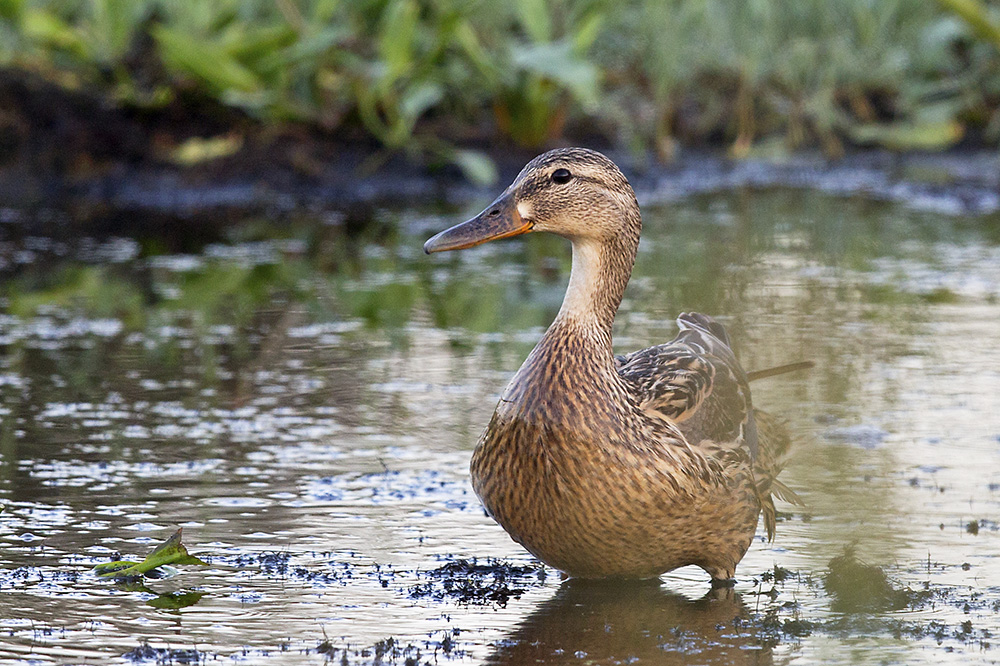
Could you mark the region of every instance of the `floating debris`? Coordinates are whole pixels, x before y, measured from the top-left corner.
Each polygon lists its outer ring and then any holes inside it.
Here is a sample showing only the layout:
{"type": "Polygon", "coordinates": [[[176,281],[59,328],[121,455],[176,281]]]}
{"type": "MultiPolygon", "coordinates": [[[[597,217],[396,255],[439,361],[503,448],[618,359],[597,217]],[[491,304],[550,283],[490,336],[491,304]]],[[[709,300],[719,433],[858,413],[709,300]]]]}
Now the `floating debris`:
{"type": "Polygon", "coordinates": [[[529,587],[541,585],[545,579],[545,570],[543,566],[519,566],[492,559],[481,565],[474,559],[457,559],[429,572],[422,572],[422,576],[427,576],[431,580],[412,586],[409,590],[410,598],[452,599],[464,604],[495,604],[502,607],[512,598],[519,598],[529,587]]]}

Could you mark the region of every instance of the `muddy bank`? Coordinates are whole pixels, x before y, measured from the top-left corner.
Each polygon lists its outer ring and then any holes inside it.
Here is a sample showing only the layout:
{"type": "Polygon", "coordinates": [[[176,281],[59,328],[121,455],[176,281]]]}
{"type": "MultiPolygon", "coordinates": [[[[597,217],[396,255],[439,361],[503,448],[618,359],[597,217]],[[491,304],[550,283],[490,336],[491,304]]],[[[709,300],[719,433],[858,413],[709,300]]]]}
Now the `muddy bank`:
{"type": "MultiPolygon", "coordinates": [[[[72,92],[18,71],[0,70],[0,193],[2,221],[28,227],[38,224],[37,210],[60,210],[63,222],[79,232],[129,234],[137,212],[145,215],[140,226],[147,233],[159,224],[186,224],[194,234],[199,227],[216,226],[249,214],[265,214],[274,221],[297,211],[337,211],[336,221],[369,220],[373,207],[447,201],[460,203],[489,196],[509,181],[535,152],[474,137],[464,145],[488,156],[495,163],[498,179],[492,186],[471,184],[457,167],[419,155],[389,152],[360,133],[325,134],[302,126],[265,126],[236,111],[200,100],[181,99],[158,111],[121,108],[83,92],[72,92]],[[200,158],[185,157],[187,148],[204,153],[200,158]]],[[[688,151],[668,165],[648,156],[616,152],[583,136],[569,141],[606,150],[624,167],[644,203],[675,199],[694,194],[739,188],[811,188],[843,195],[859,195],[951,214],[983,214],[1000,210],[1000,159],[994,151],[965,151],[942,154],[896,154],[884,151],[860,151],[833,162],[816,153],[772,154],[736,161],[717,151],[688,151]]]]}
{"type": "MultiPolygon", "coordinates": [[[[9,207],[77,208],[85,219],[87,209],[148,210],[189,216],[209,210],[282,210],[318,204],[340,208],[373,201],[421,202],[441,197],[442,192],[466,186],[460,170],[420,155],[389,152],[359,130],[346,129],[332,135],[301,125],[264,125],[240,112],[202,99],[180,97],[165,108],[144,110],[113,105],[107,99],[81,91],[71,91],[27,73],[0,69],[0,197],[9,207]]],[[[504,145],[488,151],[505,176],[516,172],[532,154],[504,145]]]]}

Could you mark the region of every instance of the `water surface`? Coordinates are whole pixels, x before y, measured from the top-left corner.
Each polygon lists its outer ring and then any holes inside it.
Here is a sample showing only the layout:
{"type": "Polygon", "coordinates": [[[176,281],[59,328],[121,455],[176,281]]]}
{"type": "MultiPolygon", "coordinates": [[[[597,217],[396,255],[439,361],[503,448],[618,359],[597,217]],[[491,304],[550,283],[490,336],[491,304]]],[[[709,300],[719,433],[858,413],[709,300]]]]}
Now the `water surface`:
{"type": "Polygon", "coordinates": [[[49,236],[27,236],[12,224],[0,229],[0,527],[0,662],[29,664],[161,662],[409,663],[994,663],[1000,622],[1000,326],[1000,217],[957,217],[862,199],[778,189],[703,195],[647,210],[637,267],[616,325],[616,348],[625,351],[671,339],[677,312],[699,309],[725,321],[748,370],[809,358],[816,369],[755,384],[754,403],[785,418],[799,443],[782,479],[806,500],[806,507],[782,505],[777,540],[769,545],[761,532],[740,566],[735,591],[711,593],[704,572],[688,568],[664,576],[660,584],[607,588],[568,583],[530,557],[484,515],[467,482],[467,459],[501,391],[558,309],[569,270],[569,250],[560,239],[535,236],[429,258],[419,251],[424,238],[475,209],[385,210],[360,227],[327,212],[284,220],[243,219],[199,240],[165,235],[79,239],[61,225],[49,236]],[[94,578],[89,568],[115,554],[141,557],[180,527],[190,550],[212,564],[128,588],[94,578]],[[857,599],[828,583],[833,559],[848,556],[857,599]],[[496,557],[505,568],[480,569],[463,593],[447,577],[474,559],[481,568],[496,557]]]}

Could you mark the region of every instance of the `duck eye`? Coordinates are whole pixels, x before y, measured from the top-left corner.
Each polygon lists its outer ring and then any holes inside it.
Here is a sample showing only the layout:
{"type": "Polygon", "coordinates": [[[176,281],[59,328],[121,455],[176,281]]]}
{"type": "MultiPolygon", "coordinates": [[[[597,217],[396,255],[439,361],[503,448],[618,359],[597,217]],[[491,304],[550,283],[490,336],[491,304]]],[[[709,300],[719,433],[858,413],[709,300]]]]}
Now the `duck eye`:
{"type": "Polygon", "coordinates": [[[569,182],[573,177],[571,173],[568,169],[563,168],[559,168],[552,173],[551,178],[554,183],[559,184],[564,184],[569,182]]]}

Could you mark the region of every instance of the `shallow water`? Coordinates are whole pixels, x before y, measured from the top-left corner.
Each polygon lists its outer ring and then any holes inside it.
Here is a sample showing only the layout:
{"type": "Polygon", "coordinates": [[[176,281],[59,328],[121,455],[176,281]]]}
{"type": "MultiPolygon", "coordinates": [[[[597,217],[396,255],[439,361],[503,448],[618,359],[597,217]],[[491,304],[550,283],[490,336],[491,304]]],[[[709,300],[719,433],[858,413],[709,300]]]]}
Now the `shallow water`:
{"type": "Polygon", "coordinates": [[[749,370],[810,358],[816,369],[754,384],[755,404],[786,418],[799,444],[782,478],[804,498],[806,507],[783,506],[774,544],[759,536],[739,568],[736,591],[712,593],[700,569],[665,574],[660,585],[596,587],[561,582],[557,571],[540,566],[485,516],[467,484],[467,460],[500,392],[558,308],[569,270],[568,250],[559,239],[536,236],[427,259],[420,251],[423,239],[475,210],[382,211],[361,231],[329,213],[286,220],[280,227],[250,218],[200,242],[162,236],[80,240],[60,224],[50,237],[24,236],[15,226],[0,227],[0,505],[0,662],[7,663],[414,663],[991,663],[1000,661],[1000,408],[1000,217],[953,217],[882,202],[782,189],[703,195],[648,209],[637,268],[615,327],[620,352],[670,339],[676,313],[694,309],[722,316],[749,370]],[[89,570],[115,553],[140,558],[180,527],[189,550],[211,564],[130,588],[99,580],[89,570]],[[845,589],[830,582],[829,572],[846,553],[853,558],[845,589]],[[470,558],[502,560],[461,576],[470,558]]]}

